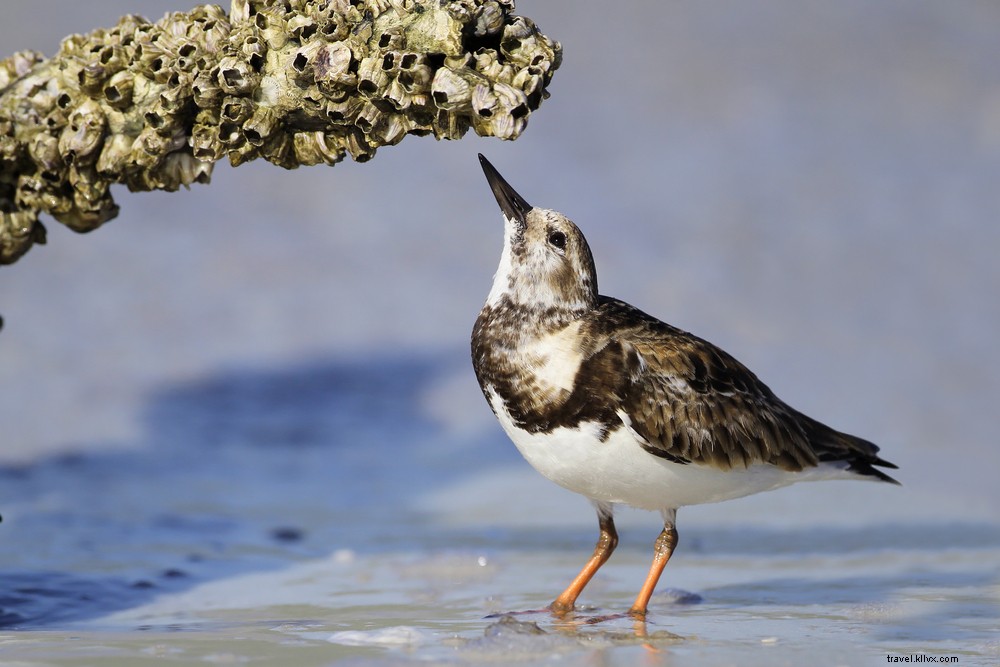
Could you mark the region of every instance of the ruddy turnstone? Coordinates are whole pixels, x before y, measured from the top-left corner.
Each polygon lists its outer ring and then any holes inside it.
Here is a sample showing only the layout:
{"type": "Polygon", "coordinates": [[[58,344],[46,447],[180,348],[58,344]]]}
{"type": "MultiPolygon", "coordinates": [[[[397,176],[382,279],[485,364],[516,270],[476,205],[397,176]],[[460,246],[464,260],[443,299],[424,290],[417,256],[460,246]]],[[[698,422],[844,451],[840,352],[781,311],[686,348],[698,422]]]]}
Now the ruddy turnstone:
{"type": "Polygon", "coordinates": [[[740,362],[713,344],[661,321],[620,300],[599,295],[595,265],[585,237],[573,222],[558,212],[530,206],[481,154],[480,162],[505,219],[503,252],[487,299],[471,335],[473,363],[482,391],[505,432],[532,466],[551,481],[591,499],[597,510],[600,534],[593,556],[549,608],[558,615],[571,611],[582,590],[615,550],[618,540],[613,519],[613,506],[623,504],[661,512],[665,524],[655,543],[652,567],[629,613],[643,619],[656,584],[677,543],[676,514],[679,507],[733,499],[806,480],[867,479],[899,483],[875,466],[897,468],[877,455],[879,448],[871,442],[835,430],[789,407],[740,362]]]}

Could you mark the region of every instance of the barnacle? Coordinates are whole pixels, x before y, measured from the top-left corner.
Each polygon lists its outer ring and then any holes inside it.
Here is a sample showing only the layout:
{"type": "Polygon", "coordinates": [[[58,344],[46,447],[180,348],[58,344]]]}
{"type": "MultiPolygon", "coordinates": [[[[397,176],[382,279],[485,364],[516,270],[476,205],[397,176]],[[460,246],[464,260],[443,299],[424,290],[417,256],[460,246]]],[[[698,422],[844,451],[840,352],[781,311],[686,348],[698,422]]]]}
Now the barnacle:
{"type": "Polygon", "coordinates": [[[294,147],[296,158],[301,165],[313,165],[322,163],[333,165],[343,159],[346,150],[338,142],[335,137],[329,137],[321,131],[313,132],[299,132],[294,135],[294,147]]]}
{"type": "Polygon", "coordinates": [[[31,210],[27,211],[11,212],[4,210],[4,202],[0,201],[0,256],[17,258],[24,254],[33,243],[44,244],[46,236],[45,228],[37,219],[37,211],[31,210]]]}
{"type": "Polygon", "coordinates": [[[346,154],[361,162],[372,158],[379,147],[396,144],[409,134],[458,139],[470,128],[480,135],[514,139],[524,130],[530,112],[538,108],[561,57],[560,45],[539,32],[531,20],[513,15],[513,0],[231,0],[230,12],[211,4],[169,14],[156,23],[129,14],[111,28],[64,38],[56,55],[48,60],[36,52],[19,52],[0,62],[0,263],[12,263],[34,243],[44,243],[45,232],[37,218],[43,211],[77,231],[89,231],[118,214],[109,185],[123,182],[130,190],[174,189],[209,181],[214,163],[226,156],[234,166],[260,157],[283,167],[338,163],[346,154]]]}
{"type": "MultiPolygon", "coordinates": [[[[311,70],[313,81],[323,95],[330,97],[338,96],[345,97],[348,91],[356,89],[357,83],[357,73],[350,68],[354,60],[350,47],[342,42],[322,43],[317,42],[318,48],[313,54],[312,66],[311,70]]],[[[292,61],[294,67],[298,57],[292,61]]]]}
{"type": "Polygon", "coordinates": [[[111,108],[119,110],[124,110],[130,107],[133,99],[134,83],[134,77],[131,72],[121,71],[113,75],[106,83],[103,88],[103,94],[107,103],[111,108]]]}

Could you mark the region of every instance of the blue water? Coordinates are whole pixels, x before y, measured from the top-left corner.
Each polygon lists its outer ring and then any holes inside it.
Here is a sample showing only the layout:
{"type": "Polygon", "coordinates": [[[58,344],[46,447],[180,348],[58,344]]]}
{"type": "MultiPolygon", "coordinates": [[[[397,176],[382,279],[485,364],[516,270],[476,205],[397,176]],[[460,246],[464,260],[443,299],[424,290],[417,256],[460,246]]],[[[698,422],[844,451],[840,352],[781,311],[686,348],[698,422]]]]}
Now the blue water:
{"type": "MultiPolygon", "coordinates": [[[[886,655],[956,655],[962,666],[1000,661],[1000,494],[994,413],[1000,393],[999,300],[1000,73],[995,62],[996,7],[972,3],[765,3],[633,3],[608,16],[606,3],[520,3],[519,10],[565,44],[565,63],[524,138],[510,144],[470,137],[454,144],[411,138],[368,163],[286,172],[266,164],[217,168],[212,185],[174,194],[118,192],[121,217],[86,237],[49,223],[50,241],[0,273],[0,627],[0,661],[63,665],[257,661],[290,665],[587,661],[612,664],[886,664],[886,655]],[[619,522],[623,545],[586,592],[582,614],[562,624],[542,613],[517,616],[545,634],[485,616],[544,607],[593,549],[596,524],[589,504],[536,476],[504,438],[477,389],[466,342],[499,256],[502,223],[475,159],[484,152],[531,203],[563,210],[581,225],[594,248],[603,290],[726,347],[792,405],[836,427],[876,441],[900,468],[901,488],[865,483],[817,484],[679,512],[680,546],[665,575],[644,637],[624,619],[588,626],[583,620],[627,609],[647,568],[659,517],[626,510],[619,522]]],[[[152,16],[190,6],[181,2],[8,0],[0,11],[0,45],[53,52],[64,34],[114,23],[126,11],[152,16]]]]}

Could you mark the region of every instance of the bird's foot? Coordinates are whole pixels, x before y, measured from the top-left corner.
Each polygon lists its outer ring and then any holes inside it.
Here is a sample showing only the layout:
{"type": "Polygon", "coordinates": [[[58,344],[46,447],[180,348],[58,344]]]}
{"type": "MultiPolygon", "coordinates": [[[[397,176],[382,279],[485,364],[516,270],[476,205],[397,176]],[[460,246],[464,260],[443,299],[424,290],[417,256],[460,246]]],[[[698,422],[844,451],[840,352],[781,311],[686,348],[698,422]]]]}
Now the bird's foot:
{"type": "Polygon", "coordinates": [[[647,609],[644,607],[641,608],[633,607],[623,616],[631,617],[633,620],[645,622],[647,615],[647,609]]]}
{"type": "Polygon", "coordinates": [[[587,618],[584,622],[589,625],[597,624],[609,621],[628,619],[641,623],[645,623],[647,618],[647,614],[646,610],[630,609],[629,611],[599,615],[587,618]]]}
{"type": "Polygon", "coordinates": [[[606,614],[594,616],[585,619],[584,623],[588,625],[594,625],[605,622],[617,620],[630,617],[630,613],[612,613],[610,614],[606,614]]]}
{"type": "MultiPolygon", "coordinates": [[[[547,613],[561,620],[570,620],[581,610],[571,603],[567,604],[557,600],[547,606],[542,608],[516,611],[496,612],[488,615],[484,618],[498,618],[509,615],[516,616],[534,614],[542,614],[547,613]]],[[[592,611],[594,608],[585,606],[583,610],[588,610],[592,611]]]]}
{"type": "Polygon", "coordinates": [[[501,618],[505,616],[517,616],[533,614],[542,614],[550,611],[550,607],[544,607],[544,608],[524,610],[513,611],[495,612],[483,617],[487,619],[501,618]]]}
{"type": "Polygon", "coordinates": [[[560,618],[564,618],[575,611],[575,604],[572,602],[565,602],[558,598],[550,604],[546,609],[548,611],[553,615],[560,618]]]}

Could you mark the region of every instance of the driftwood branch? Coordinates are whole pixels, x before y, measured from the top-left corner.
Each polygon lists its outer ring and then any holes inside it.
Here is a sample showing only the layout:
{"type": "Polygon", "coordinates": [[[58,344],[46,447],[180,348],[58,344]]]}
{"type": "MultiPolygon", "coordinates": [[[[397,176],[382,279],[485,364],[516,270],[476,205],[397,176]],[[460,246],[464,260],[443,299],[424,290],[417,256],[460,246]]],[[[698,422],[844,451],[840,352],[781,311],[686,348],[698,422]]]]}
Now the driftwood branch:
{"type": "Polygon", "coordinates": [[[547,95],[546,87],[561,58],[560,45],[539,32],[531,20],[511,14],[514,0],[233,0],[230,13],[213,4],[170,15],[155,23],[127,15],[114,28],[66,38],[53,59],[25,51],[0,62],[0,263],[12,263],[46,235],[38,214],[45,212],[78,232],[90,231],[116,216],[119,209],[108,191],[112,183],[124,183],[131,191],[168,190],[209,181],[214,162],[226,156],[234,166],[260,157],[285,168],[341,161],[346,153],[359,162],[372,158],[378,146],[395,145],[409,133],[457,140],[471,127],[477,134],[514,140],[524,128],[529,115],[547,95]]]}

